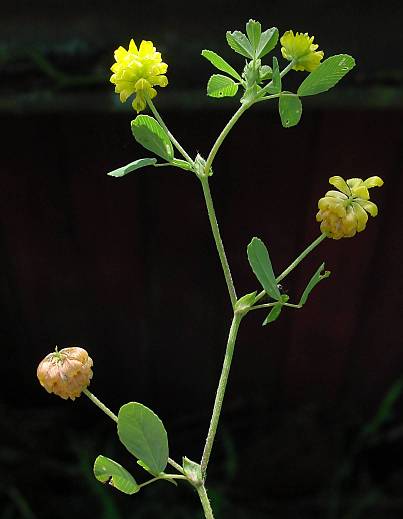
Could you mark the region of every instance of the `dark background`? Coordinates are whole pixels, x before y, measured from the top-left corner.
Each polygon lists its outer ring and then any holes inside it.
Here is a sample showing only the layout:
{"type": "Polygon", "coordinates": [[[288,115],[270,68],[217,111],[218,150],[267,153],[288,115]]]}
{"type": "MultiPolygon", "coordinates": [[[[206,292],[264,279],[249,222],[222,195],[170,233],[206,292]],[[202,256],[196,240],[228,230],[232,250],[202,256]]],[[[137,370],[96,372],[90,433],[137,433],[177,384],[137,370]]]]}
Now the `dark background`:
{"type": "MultiPolygon", "coordinates": [[[[250,16],[261,21],[264,28],[277,25],[281,34],[290,28],[313,34],[326,56],[346,52],[356,57],[357,67],[330,93],[305,99],[302,120],[296,128],[282,129],[275,104],[253,107],[230,134],[217,157],[211,185],[224,242],[239,295],[258,288],[246,258],[246,247],[252,236],[259,236],[268,245],[275,271],[280,273],[319,233],[315,217],[317,201],[327,189],[329,176],[357,177],[382,176],[386,185],[370,192],[381,211],[363,233],[350,240],[326,241],[283,283],[294,301],[322,260],[333,275],[317,287],[303,311],[286,311],[272,326],[261,328],[265,313],[253,312],[242,324],[208,481],[218,518],[393,518],[402,516],[403,461],[402,336],[402,131],[402,9],[398,2],[249,2],[247,7],[228,2],[198,4],[173,3],[22,1],[2,6],[0,25],[0,109],[2,126],[0,240],[2,383],[0,435],[0,518],[92,517],[114,518],[199,517],[197,500],[190,490],[159,483],[130,499],[96,483],[90,471],[99,452],[122,463],[142,480],[143,476],[115,437],[113,424],[84,397],[67,403],[43,391],[35,378],[36,365],[55,346],[83,345],[94,360],[94,377],[90,389],[116,412],[121,404],[134,399],[150,407],[162,418],[168,431],[172,458],[200,459],[232,314],[224,280],[214,248],[198,179],[169,168],[145,170],[118,180],[106,176],[106,172],[148,154],[130,136],[131,104],[121,105],[108,81],[114,48],[131,40],[152,39],[169,65],[169,87],[161,89],[155,101],[169,128],[191,154],[206,154],[237,105],[235,100],[207,99],[204,87],[213,69],[199,54],[204,47],[216,51],[241,70],[243,60],[225,45],[225,30],[243,29],[250,16]]],[[[285,80],[291,90],[306,74],[293,72],[285,80]]]]}

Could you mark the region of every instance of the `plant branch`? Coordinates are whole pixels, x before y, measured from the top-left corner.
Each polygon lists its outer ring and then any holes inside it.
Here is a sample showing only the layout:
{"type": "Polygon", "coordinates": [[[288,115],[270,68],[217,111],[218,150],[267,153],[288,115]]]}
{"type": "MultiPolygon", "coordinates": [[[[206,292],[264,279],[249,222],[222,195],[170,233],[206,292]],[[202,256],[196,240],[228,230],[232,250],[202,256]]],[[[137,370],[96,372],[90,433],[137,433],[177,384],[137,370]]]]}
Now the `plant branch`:
{"type": "Polygon", "coordinates": [[[199,176],[202,186],[210,223],[217,250],[221,263],[229,294],[232,306],[234,309],[237,299],[236,292],[227,258],[221,237],[217,221],[214,207],[209,185],[209,176],[199,176]]]}
{"type": "MultiPolygon", "coordinates": [[[[315,248],[326,238],[326,234],[322,234],[312,242],[293,262],[276,278],[276,282],[278,283],[288,275],[311,251],[315,248]]],[[[258,302],[266,293],[263,289],[256,297],[255,302],[258,302]]]]}
{"type": "Polygon", "coordinates": [[[168,136],[172,143],[179,152],[185,159],[189,164],[193,166],[194,162],[189,155],[180,144],[168,129],[163,120],[152,101],[148,96],[146,100],[153,114],[159,123],[168,135],[168,136]]]}
{"type": "Polygon", "coordinates": [[[214,159],[221,145],[228,134],[238,120],[245,111],[251,106],[252,106],[253,102],[245,103],[241,105],[229,121],[220,134],[214,144],[210,152],[206,161],[205,168],[205,174],[208,176],[214,159]]]}

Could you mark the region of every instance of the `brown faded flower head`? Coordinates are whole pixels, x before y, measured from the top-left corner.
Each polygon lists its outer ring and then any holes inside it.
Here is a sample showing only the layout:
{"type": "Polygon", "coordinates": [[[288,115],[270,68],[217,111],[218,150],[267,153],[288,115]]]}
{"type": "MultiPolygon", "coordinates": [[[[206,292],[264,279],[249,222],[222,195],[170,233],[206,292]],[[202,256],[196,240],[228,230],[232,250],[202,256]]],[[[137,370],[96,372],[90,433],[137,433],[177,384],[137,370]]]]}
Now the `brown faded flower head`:
{"type": "Polygon", "coordinates": [[[64,399],[70,398],[73,400],[80,396],[81,392],[88,386],[93,375],[91,368],[93,364],[92,360],[85,349],[78,347],[70,347],[50,353],[42,360],[37,369],[37,376],[41,384],[49,393],[53,393],[64,399]]]}

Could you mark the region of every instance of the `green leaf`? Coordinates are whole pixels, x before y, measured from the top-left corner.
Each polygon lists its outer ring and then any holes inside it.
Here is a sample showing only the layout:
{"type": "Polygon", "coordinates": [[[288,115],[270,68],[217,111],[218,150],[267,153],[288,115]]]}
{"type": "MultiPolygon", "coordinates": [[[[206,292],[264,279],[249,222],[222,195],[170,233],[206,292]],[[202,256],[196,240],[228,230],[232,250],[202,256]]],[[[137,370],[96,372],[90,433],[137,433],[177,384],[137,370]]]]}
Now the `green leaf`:
{"type": "Polygon", "coordinates": [[[171,162],[172,166],[176,166],[176,167],[189,171],[193,170],[192,169],[191,165],[186,161],[184,160],[174,158],[171,162]]]}
{"type": "Polygon", "coordinates": [[[299,304],[299,305],[303,306],[305,304],[310,293],[313,289],[321,280],[326,278],[330,276],[330,271],[321,272],[324,270],[324,264],[323,262],[321,266],[320,266],[312,277],[305,289],[300,299],[299,304]]]}
{"type": "Polygon", "coordinates": [[[272,27],[261,34],[259,45],[257,49],[256,56],[257,58],[261,58],[270,52],[277,44],[279,36],[278,30],[276,27],[272,27]]]}
{"type": "Polygon", "coordinates": [[[139,159],[127,165],[114,170],[107,173],[107,175],[115,177],[120,177],[124,176],[129,173],[136,170],[147,166],[156,164],[157,159],[153,158],[142,158],[144,159],[139,159]]]}
{"type": "Polygon", "coordinates": [[[217,74],[210,77],[207,87],[207,94],[211,97],[219,98],[224,97],[232,97],[237,93],[238,89],[238,85],[230,78],[222,75],[217,74]]]}
{"type": "Polygon", "coordinates": [[[138,115],[131,123],[131,127],[133,135],[138,143],[139,143],[146,149],[155,153],[169,162],[173,159],[174,153],[172,144],[166,132],[161,126],[153,117],[146,115],[138,115]]]}
{"type": "Polygon", "coordinates": [[[276,320],[279,316],[282,310],[283,306],[283,302],[281,300],[280,302],[274,305],[271,310],[269,314],[265,320],[262,325],[264,326],[276,320]]]}
{"type": "Polygon", "coordinates": [[[280,94],[279,101],[279,111],[283,127],[288,128],[297,125],[301,117],[302,111],[302,105],[300,100],[298,96],[289,92],[285,92],[280,94]]]}
{"type": "Polygon", "coordinates": [[[331,56],[321,63],[314,71],[309,74],[299,87],[297,93],[300,96],[306,96],[313,95],[327,91],[334,86],[355,66],[355,62],[354,58],[346,54],[341,54],[339,55],[331,56]]]}
{"type": "Polygon", "coordinates": [[[213,51],[207,50],[203,50],[201,54],[204,57],[214,65],[218,69],[230,75],[239,81],[242,81],[241,77],[238,72],[221,57],[213,51]]]}
{"type": "Polygon", "coordinates": [[[254,273],[268,295],[274,299],[279,300],[281,296],[272,267],[268,251],[261,239],[254,237],[247,248],[248,259],[254,273]]]}
{"type": "Polygon", "coordinates": [[[272,84],[267,86],[267,92],[270,94],[277,94],[281,92],[282,84],[279,68],[278,61],[276,57],[273,57],[272,78],[272,84]]]}
{"type": "Polygon", "coordinates": [[[120,440],[128,450],[132,454],[146,465],[152,474],[157,475],[165,469],[168,459],[168,443],[167,434],[163,424],[156,414],[144,405],[135,402],[131,402],[121,406],[118,416],[118,433],[120,440]]]}
{"type": "Polygon", "coordinates": [[[236,52],[247,58],[254,58],[254,50],[251,44],[246,35],[239,31],[230,32],[232,31],[227,31],[226,36],[227,41],[229,46],[236,52]]]}
{"type": "Polygon", "coordinates": [[[93,471],[97,480],[103,483],[109,482],[109,484],[126,494],[131,495],[138,492],[140,488],[139,486],[131,474],[118,463],[104,456],[100,455],[95,460],[93,471]]]}
{"type": "Polygon", "coordinates": [[[246,26],[246,30],[248,38],[251,44],[254,51],[256,51],[259,45],[261,34],[261,24],[258,22],[254,20],[250,19],[247,23],[246,26]]]}
{"type": "Polygon", "coordinates": [[[249,308],[254,304],[256,297],[257,292],[255,291],[252,293],[250,293],[243,296],[239,299],[236,302],[234,310],[237,311],[241,311],[245,310],[249,308]]]}
{"type": "Polygon", "coordinates": [[[266,65],[263,65],[260,67],[259,76],[260,81],[264,81],[272,78],[272,69],[270,66],[266,65]]]}

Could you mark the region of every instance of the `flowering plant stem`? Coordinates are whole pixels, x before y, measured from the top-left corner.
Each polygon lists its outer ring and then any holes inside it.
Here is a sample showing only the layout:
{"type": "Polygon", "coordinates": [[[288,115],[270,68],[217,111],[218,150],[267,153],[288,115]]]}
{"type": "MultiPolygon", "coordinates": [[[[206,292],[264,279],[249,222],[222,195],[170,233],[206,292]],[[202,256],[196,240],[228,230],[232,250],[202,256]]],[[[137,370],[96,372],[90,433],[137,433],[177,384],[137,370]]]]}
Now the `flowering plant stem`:
{"type": "Polygon", "coordinates": [[[229,294],[232,306],[233,308],[237,300],[237,296],[230,269],[223,244],[220,233],[215,212],[212,198],[209,185],[209,176],[201,176],[200,178],[207,210],[212,232],[215,242],[217,250],[221,263],[229,294]]]}
{"type": "Polygon", "coordinates": [[[210,152],[206,161],[205,170],[206,174],[208,175],[214,159],[222,143],[232,128],[241,116],[253,103],[252,102],[242,104],[229,121],[220,134],[214,144],[210,152]]]}
{"type": "Polygon", "coordinates": [[[226,388],[231,365],[234,351],[235,344],[239,327],[243,314],[235,312],[231,325],[221,374],[216,395],[208,433],[203,452],[201,463],[201,468],[203,479],[204,480],[206,476],[207,467],[212,449],[217,429],[221,411],[226,388]]]}
{"type": "Polygon", "coordinates": [[[204,514],[206,519],[214,519],[214,517],[210,502],[207,493],[205,486],[204,485],[204,484],[196,488],[203,508],[204,514]]]}

